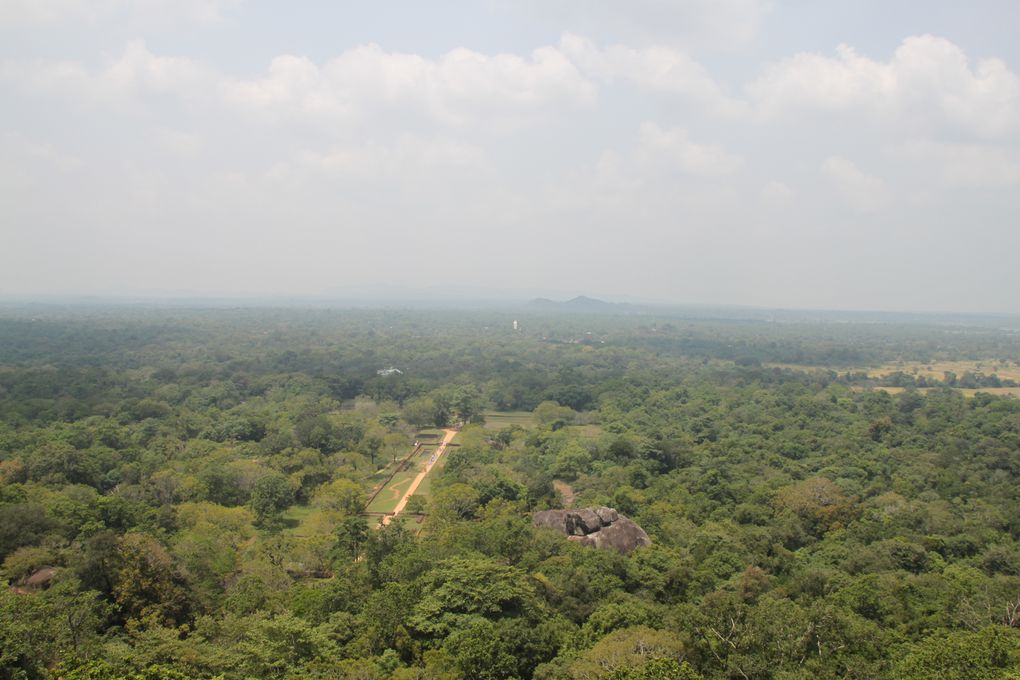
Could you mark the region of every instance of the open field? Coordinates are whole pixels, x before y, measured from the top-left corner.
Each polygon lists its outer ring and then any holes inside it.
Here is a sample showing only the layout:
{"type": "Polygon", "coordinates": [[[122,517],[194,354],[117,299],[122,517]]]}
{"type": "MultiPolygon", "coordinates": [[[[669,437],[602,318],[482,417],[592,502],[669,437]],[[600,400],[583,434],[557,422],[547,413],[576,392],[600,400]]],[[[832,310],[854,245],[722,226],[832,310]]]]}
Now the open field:
{"type": "Polygon", "coordinates": [[[583,438],[588,439],[595,439],[602,435],[604,431],[601,425],[595,424],[585,424],[581,425],[574,425],[568,426],[568,429],[576,433],[583,438]]]}
{"type": "Polygon", "coordinates": [[[416,465],[398,473],[393,479],[376,497],[365,510],[369,512],[392,512],[408,489],[420,470],[416,465]]]}
{"type": "Polygon", "coordinates": [[[566,482],[561,480],[553,480],[552,483],[555,490],[561,497],[563,500],[563,507],[568,508],[573,507],[576,496],[572,486],[566,482]]]}
{"type": "Polygon", "coordinates": [[[946,372],[955,373],[958,377],[967,372],[980,373],[987,375],[995,374],[1003,379],[1012,379],[1020,382],[1020,366],[1014,362],[1006,362],[991,360],[984,361],[942,361],[925,363],[917,362],[891,362],[872,369],[866,369],[871,376],[880,377],[900,371],[907,374],[927,377],[941,380],[946,372]]]}
{"type": "MultiPolygon", "coordinates": [[[[865,372],[871,378],[878,379],[898,372],[940,381],[944,379],[946,373],[953,373],[959,378],[968,372],[989,375],[996,375],[1001,379],[1010,379],[1020,382],[1020,365],[1012,361],[986,360],[982,361],[965,360],[961,361],[912,362],[907,361],[889,362],[876,367],[848,366],[806,366],[777,363],[765,364],[769,367],[803,371],[865,372]]],[[[1002,396],[1013,396],[1020,397],[1020,387],[998,387],[964,388],[953,388],[970,398],[979,392],[1002,396]]],[[[872,388],[854,387],[858,391],[869,389],[879,390],[892,394],[903,392],[906,388],[889,386],[876,386],[872,388]]],[[[922,393],[934,388],[917,388],[922,393]]]]}
{"type": "Polygon", "coordinates": [[[392,512],[415,477],[425,466],[430,457],[437,449],[445,433],[442,429],[431,428],[419,431],[415,438],[422,443],[420,450],[406,463],[406,467],[393,474],[394,466],[405,466],[404,458],[401,458],[373,474],[368,480],[373,491],[380,485],[385,483],[387,487],[379,491],[365,510],[369,512],[392,512]]]}
{"type": "Polygon", "coordinates": [[[413,480],[422,469],[435,447],[424,447],[408,462],[407,467],[396,473],[386,485],[376,496],[365,510],[369,512],[392,512],[407,490],[413,480]]]}
{"type": "Polygon", "coordinates": [[[395,460],[390,461],[384,466],[363,479],[368,483],[370,489],[374,490],[377,486],[387,480],[397,466],[402,464],[407,452],[405,451],[395,460]]]}
{"type": "MultiPolygon", "coordinates": [[[[392,478],[365,509],[368,512],[377,512],[386,513],[393,512],[407,493],[416,477],[425,470],[432,455],[438,450],[441,439],[429,440],[407,463],[406,467],[395,474],[392,478]]],[[[420,482],[414,494],[428,498],[430,491],[432,473],[440,470],[445,466],[446,456],[442,456],[435,463],[429,473],[420,482]]],[[[441,436],[445,434],[443,430],[424,430],[421,434],[428,434],[437,433],[441,436]]],[[[378,482],[383,482],[381,477],[378,482]]]]}
{"type": "MultiPolygon", "coordinates": [[[[1020,387],[1006,387],[1002,388],[953,388],[968,398],[973,397],[978,393],[983,393],[1001,396],[1013,396],[1020,397],[1020,387]]],[[[886,392],[890,394],[897,394],[905,391],[906,388],[889,386],[877,386],[872,388],[857,388],[858,391],[865,391],[869,389],[886,392]]],[[[917,388],[918,392],[926,393],[936,388],[917,388]]]]}
{"type": "MultiPolygon", "coordinates": [[[[448,457],[448,453],[442,456],[438,459],[430,472],[422,481],[414,495],[423,496],[427,501],[431,495],[431,485],[435,475],[440,474],[445,467],[448,457]]],[[[450,443],[456,442],[456,438],[450,443]]]]}
{"type": "Polygon", "coordinates": [[[865,372],[871,377],[878,378],[898,372],[902,372],[906,374],[942,380],[946,372],[953,372],[959,377],[968,372],[996,375],[1003,379],[1012,379],[1020,382],[1020,365],[1014,362],[993,360],[977,361],[961,361],[913,362],[908,361],[890,362],[877,366],[840,366],[802,365],[779,363],[766,363],[766,367],[805,371],[835,371],[841,373],[849,371],[865,372]]]}
{"type": "MultiPolygon", "coordinates": [[[[309,505],[293,505],[282,513],[283,528],[282,534],[299,539],[312,539],[325,536],[331,536],[335,528],[336,515],[330,516],[328,511],[309,505]]],[[[378,522],[378,517],[364,517],[367,526],[371,527],[378,522]]]]}
{"type": "Polygon", "coordinates": [[[439,446],[433,451],[426,452],[422,451],[415,459],[422,458],[422,463],[411,467],[417,472],[410,482],[407,488],[399,491],[395,484],[383,491],[387,493],[391,487],[399,498],[393,510],[394,516],[383,518],[383,525],[388,524],[393,517],[399,516],[412,496],[416,494],[419,488],[437,465],[450,444],[458,433],[456,429],[447,429],[439,446]]]}
{"type": "MultiPolygon", "coordinates": [[[[515,425],[525,428],[530,428],[537,425],[533,413],[526,411],[491,411],[484,413],[485,421],[485,429],[497,431],[510,426],[515,425]]],[[[577,433],[582,437],[588,439],[596,439],[602,434],[603,430],[601,426],[596,424],[568,425],[571,430],[577,433]]]]}
{"type": "Polygon", "coordinates": [[[534,417],[532,413],[527,411],[490,411],[483,414],[485,418],[485,428],[492,430],[499,430],[513,425],[517,425],[525,428],[531,427],[535,425],[534,417]]]}
{"type": "Polygon", "coordinates": [[[306,525],[318,511],[310,505],[293,505],[285,510],[282,514],[285,533],[302,534],[301,528],[306,525]]]}

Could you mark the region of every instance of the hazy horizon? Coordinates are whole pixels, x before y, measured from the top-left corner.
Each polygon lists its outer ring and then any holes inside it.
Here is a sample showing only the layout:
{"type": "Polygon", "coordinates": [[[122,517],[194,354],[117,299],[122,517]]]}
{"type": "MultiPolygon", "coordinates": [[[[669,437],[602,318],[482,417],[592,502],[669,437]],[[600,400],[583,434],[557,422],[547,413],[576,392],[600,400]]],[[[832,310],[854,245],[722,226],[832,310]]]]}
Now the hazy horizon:
{"type": "Polygon", "coordinates": [[[630,297],[594,296],[583,292],[574,294],[560,291],[493,290],[459,291],[436,289],[393,289],[381,294],[329,293],[319,295],[193,294],[166,292],[151,292],[147,294],[90,295],[66,293],[7,295],[0,292],[0,310],[98,310],[102,309],[195,310],[230,309],[370,311],[429,311],[445,312],[504,311],[509,314],[588,314],[617,316],[635,314],[651,318],[706,319],[716,318],[737,321],[784,321],[866,322],[955,324],[983,327],[998,327],[1003,330],[1020,328],[1020,313],[989,311],[886,309],[843,307],[760,306],[735,303],[657,302],[630,297]],[[608,303],[609,307],[595,310],[574,303],[576,298],[585,298],[597,304],[608,303]],[[536,305],[540,302],[552,302],[552,306],[536,305]]]}
{"type": "Polygon", "coordinates": [[[385,7],[315,2],[292,8],[254,0],[34,0],[0,5],[0,93],[5,127],[0,136],[0,298],[285,298],[439,296],[591,297],[615,302],[770,309],[1020,314],[1020,228],[1020,48],[1013,37],[1020,6],[1003,0],[969,4],[799,3],[766,0],[593,2],[388,3],[385,7]]]}

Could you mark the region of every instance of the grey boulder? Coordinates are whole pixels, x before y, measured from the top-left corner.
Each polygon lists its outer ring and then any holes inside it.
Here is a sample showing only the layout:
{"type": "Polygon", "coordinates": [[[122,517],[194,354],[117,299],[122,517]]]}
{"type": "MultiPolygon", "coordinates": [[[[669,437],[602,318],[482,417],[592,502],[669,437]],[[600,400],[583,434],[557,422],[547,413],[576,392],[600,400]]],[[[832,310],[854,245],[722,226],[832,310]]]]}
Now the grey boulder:
{"type": "Polygon", "coordinates": [[[566,535],[570,540],[601,549],[612,549],[622,553],[627,553],[639,547],[651,545],[651,541],[646,532],[633,521],[621,515],[614,509],[605,507],[576,510],[549,510],[533,513],[532,520],[533,526],[554,529],[566,535]]]}

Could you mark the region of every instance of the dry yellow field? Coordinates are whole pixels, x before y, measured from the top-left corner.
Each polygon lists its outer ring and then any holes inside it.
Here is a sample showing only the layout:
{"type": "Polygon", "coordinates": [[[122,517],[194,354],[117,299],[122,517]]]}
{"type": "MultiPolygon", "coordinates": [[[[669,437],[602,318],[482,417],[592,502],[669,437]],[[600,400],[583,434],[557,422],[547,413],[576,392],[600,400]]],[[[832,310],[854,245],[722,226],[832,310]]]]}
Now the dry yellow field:
{"type": "MultiPolygon", "coordinates": [[[[909,375],[921,376],[943,380],[945,372],[951,372],[960,377],[967,372],[982,373],[986,375],[994,374],[1003,379],[1012,379],[1020,382],[1020,364],[1010,361],[985,360],[987,361],[942,361],[925,363],[904,361],[887,363],[876,367],[854,366],[812,366],[778,363],[767,363],[768,367],[805,371],[830,370],[842,373],[849,371],[857,372],[862,371],[875,378],[892,374],[900,371],[909,375]]],[[[1013,388],[995,388],[999,389],[1015,389],[1013,388]]]]}
{"type": "MultiPolygon", "coordinates": [[[[877,367],[849,366],[810,366],[776,363],[765,364],[769,367],[811,372],[809,371],[866,372],[870,378],[878,378],[898,372],[921,377],[931,378],[941,381],[947,372],[955,373],[958,378],[968,372],[981,373],[985,375],[996,375],[1002,379],[1010,379],[1020,382],[1020,364],[1010,361],[985,360],[987,361],[941,361],[925,363],[904,361],[887,363],[877,367]]],[[[978,389],[966,388],[954,388],[966,396],[971,397],[980,392],[996,395],[1020,397],[1020,387],[987,387],[978,389]]],[[[855,391],[862,391],[866,389],[880,390],[892,394],[897,394],[904,391],[904,387],[876,386],[872,388],[854,387],[855,391]]],[[[929,388],[918,388],[919,392],[927,392],[929,388]]]]}
{"type": "Polygon", "coordinates": [[[986,375],[994,374],[1003,379],[1012,379],[1020,382],[1020,364],[1010,361],[985,360],[987,361],[941,361],[924,364],[919,362],[898,362],[888,363],[876,368],[862,369],[868,371],[869,375],[879,377],[900,371],[907,374],[935,378],[941,380],[946,372],[955,373],[958,377],[967,372],[982,373],[986,375]]]}
{"type": "MultiPolygon", "coordinates": [[[[1001,388],[981,388],[977,389],[963,388],[953,388],[967,397],[972,397],[978,392],[1001,396],[1013,396],[1020,397],[1020,387],[1003,387],[1001,388]]],[[[868,390],[881,391],[891,394],[898,394],[906,390],[902,387],[886,386],[864,387],[856,386],[852,388],[855,391],[864,391],[868,390]]],[[[918,392],[924,393],[936,388],[917,388],[918,392]]]]}
{"type": "Polygon", "coordinates": [[[981,388],[975,389],[965,388],[961,388],[958,390],[968,397],[972,397],[978,392],[996,395],[1008,395],[1020,397],[1020,387],[1003,387],[1001,388],[981,388]]]}

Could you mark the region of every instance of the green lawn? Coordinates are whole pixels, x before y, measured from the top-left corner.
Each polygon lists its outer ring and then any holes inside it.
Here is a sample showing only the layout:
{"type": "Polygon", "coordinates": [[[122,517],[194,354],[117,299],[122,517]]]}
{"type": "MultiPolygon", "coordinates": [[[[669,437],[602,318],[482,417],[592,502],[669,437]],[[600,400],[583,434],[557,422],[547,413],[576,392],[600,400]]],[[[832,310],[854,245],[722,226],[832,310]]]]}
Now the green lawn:
{"type": "Polygon", "coordinates": [[[517,425],[525,428],[529,428],[535,425],[534,417],[532,413],[528,411],[491,411],[483,413],[486,429],[499,430],[512,425],[517,425]]]}
{"type": "Polygon", "coordinates": [[[575,425],[569,426],[570,430],[578,433],[582,437],[588,439],[596,439],[603,433],[603,429],[600,425],[594,424],[588,424],[584,425],[575,425]]]}
{"type": "Polygon", "coordinates": [[[331,523],[323,523],[324,510],[307,505],[294,505],[283,512],[283,533],[292,537],[302,539],[313,538],[329,532],[331,523]]]}
{"type": "Polygon", "coordinates": [[[398,473],[394,477],[379,493],[366,509],[370,512],[392,512],[408,489],[411,483],[420,471],[418,465],[412,463],[409,468],[398,473]]]}
{"type": "MultiPolygon", "coordinates": [[[[423,496],[427,501],[430,497],[432,481],[435,475],[440,474],[446,463],[448,456],[453,449],[448,447],[447,451],[444,454],[436,463],[428,475],[423,480],[416,491],[416,495],[423,496]]],[[[452,441],[456,442],[456,436],[452,441]]],[[[427,455],[431,456],[431,452],[427,455]]]]}
{"type": "Polygon", "coordinates": [[[431,441],[440,442],[445,435],[444,429],[434,428],[426,428],[418,432],[418,438],[422,435],[433,435],[426,441],[433,442],[431,441]]]}
{"type": "MultiPolygon", "coordinates": [[[[408,489],[412,481],[419,473],[437,447],[435,444],[425,444],[421,449],[409,462],[407,467],[396,474],[376,496],[366,509],[370,512],[392,512],[408,489]]],[[[427,483],[427,479],[422,486],[427,483]]]]}
{"type": "MultiPolygon", "coordinates": [[[[392,479],[367,508],[368,512],[392,512],[406,492],[414,478],[419,474],[438,447],[438,443],[424,445],[421,450],[410,462],[408,468],[396,474],[392,479]]],[[[445,465],[450,449],[440,458],[427,476],[422,481],[415,493],[428,499],[433,475],[439,473],[445,465]]],[[[451,441],[456,443],[456,437],[451,441]]]]}
{"type": "Polygon", "coordinates": [[[282,514],[284,528],[284,532],[298,534],[301,528],[316,511],[316,509],[308,505],[293,505],[285,510],[282,514]]]}
{"type": "MultiPolygon", "coordinates": [[[[432,481],[435,475],[441,474],[450,454],[457,449],[453,445],[458,444],[459,432],[450,440],[450,445],[442,457],[437,461],[435,465],[419,486],[416,494],[424,497],[427,502],[430,498],[432,481]]],[[[425,458],[426,462],[431,455],[430,451],[425,458]]]]}

